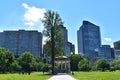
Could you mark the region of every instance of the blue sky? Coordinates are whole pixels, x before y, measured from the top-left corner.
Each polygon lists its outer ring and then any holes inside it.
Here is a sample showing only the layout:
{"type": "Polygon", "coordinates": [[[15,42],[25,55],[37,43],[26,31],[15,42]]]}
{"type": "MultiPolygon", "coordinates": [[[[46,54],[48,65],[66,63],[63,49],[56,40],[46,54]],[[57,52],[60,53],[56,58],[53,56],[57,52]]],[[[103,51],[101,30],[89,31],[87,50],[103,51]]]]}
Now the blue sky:
{"type": "Polygon", "coordinates": [[[30,29],[42,31],[44,27],[43,28],[41,21],[39,20],[43,19],[43,13],[47,11],[47,10],[51,10],[55,11],[59,13],[61,17],[64,22],[64,26],[68,29],[68,40],[74,44],[76,45],[76,53],[77,51],[77,31],[82,24],[83,19],[84,20],[87,20],[99,26],[100,26],[102,44],[109,44],[112,46],[113,46],[113,42],[120,40],[120,35],[119,37],[120,29],[120,0],[1,0],[0,5],[0,31],[7,30],[14,30],[23,29],[30,30],[30,29]]]}

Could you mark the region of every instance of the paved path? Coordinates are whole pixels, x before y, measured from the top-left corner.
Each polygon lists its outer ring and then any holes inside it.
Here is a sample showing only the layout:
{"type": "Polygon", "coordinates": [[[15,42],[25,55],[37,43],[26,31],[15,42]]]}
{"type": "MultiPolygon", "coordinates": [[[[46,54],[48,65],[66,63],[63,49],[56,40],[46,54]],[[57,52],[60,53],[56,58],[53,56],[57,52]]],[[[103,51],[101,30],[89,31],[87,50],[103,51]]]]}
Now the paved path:
{"type": "Polygon", "coordinates": [[[75,79],[69,75],[65,74],[57,74],[59,75],[55,75],[48,79],[49,80],[77,80],[75,79]]]}

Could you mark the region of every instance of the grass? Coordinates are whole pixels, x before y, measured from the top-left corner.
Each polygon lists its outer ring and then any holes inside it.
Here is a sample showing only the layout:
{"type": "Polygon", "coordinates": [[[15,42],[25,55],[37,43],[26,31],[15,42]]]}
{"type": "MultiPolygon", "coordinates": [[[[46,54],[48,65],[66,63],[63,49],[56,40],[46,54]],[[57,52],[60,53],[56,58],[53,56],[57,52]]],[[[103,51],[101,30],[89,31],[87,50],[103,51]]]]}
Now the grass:
{"type": "Polygon", "coordinates": [[[0,80],[46,80],[53,75],[48,74],[44,74],[41,72],[33,72],[35,73],[31,73],[31,75],[26,74],[22,75],[24,74],[0,74],[0,80]]]}
{"type": "Polygon", "coordinates": [[[115,71],[117,72],[75,72],[74,75],[71,75],[78,80],[120,80],[120,71],[115,71]]]}
{"type": "MultiPolygon", "coordinates": [[[[74,72],[74,75],[71,75],[78,80],[120,80],[120,71],[117,71],[113,72],[74,72]]],[[[0,74],[0,80],[46,80],[52,76],[52,75],[46,73],[44,74],[41,72],[35,72],[30,75],[26,74],[22,75],[24,74],[0,74]]]]}

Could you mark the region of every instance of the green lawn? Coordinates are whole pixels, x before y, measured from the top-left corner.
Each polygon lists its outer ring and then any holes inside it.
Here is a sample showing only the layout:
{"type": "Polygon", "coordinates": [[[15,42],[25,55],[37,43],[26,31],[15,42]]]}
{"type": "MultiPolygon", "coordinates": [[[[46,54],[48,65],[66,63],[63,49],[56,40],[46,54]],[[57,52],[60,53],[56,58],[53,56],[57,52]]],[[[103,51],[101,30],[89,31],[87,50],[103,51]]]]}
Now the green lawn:
{"type": "Polygon", "coordinates": [[[0,80],[46,80],[53,75],[45,74],[44,74],[41,72],[33,72],[35,73],[31,73],[31,75],[26,74],[22,75],[24,74],[0,74],[0,80]]]}
{"type": "Polygon", "coordinates": [[[74,75],[71,75],[78,80],[120,80],[120,71],[115,71],[117,72],[75,72],[74,75]]]}

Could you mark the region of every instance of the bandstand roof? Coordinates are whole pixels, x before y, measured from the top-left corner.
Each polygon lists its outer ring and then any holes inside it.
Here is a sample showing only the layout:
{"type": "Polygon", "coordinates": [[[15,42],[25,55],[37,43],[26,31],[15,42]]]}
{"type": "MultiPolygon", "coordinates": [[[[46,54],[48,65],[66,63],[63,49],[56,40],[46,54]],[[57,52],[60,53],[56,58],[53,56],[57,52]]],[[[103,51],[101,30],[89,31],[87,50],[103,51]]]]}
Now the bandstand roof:
{"type": "Polygon", "coordinates": [[[70,59],[65,56],[59,56],[61,57],[57,57],[56,56],[55,61],[70,61],[70,59]]]}

